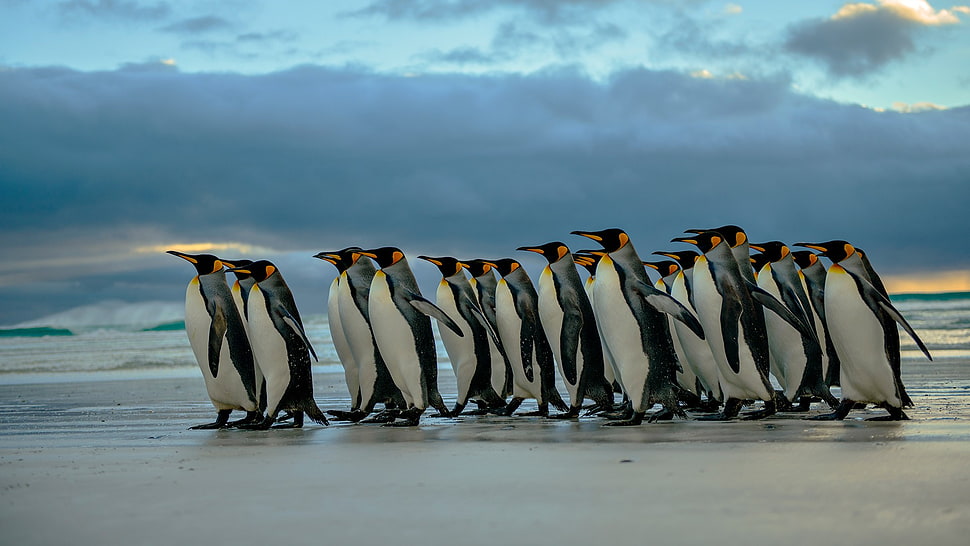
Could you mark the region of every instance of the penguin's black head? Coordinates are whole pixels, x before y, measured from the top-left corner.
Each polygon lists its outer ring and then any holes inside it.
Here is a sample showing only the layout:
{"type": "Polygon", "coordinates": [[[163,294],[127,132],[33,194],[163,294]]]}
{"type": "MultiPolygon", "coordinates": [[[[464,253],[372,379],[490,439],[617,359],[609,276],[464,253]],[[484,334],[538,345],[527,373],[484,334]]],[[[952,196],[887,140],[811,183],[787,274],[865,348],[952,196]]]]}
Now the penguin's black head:
{"type": "Polygon", "coordinates": [[[550,264],[557,262],[567,256],[570,256],[570,250],[564,243],[556,241],[537,246],[518,247],[517,250],[534,252],[540,254],[547,259],[550,264]]]}
{"type": "Polygon", "coordinates": [[[709,229],[695,229],[685,230],[686,233],[692,233],[699,234],[706,231],[714,231],[720,233],[732,248],[736,247],[743,244],[748,241],[746,234],[743,229],[736,225],[726,225],[717,228],[709,229]]]}
{"type": "Polygon", "coordinates": [[[328,262],[334,265],[337,269],[341,273],[349,268],[355,262],[354,255],[354,251],[360,249],[357,247],[349,247],[349,248],[337,251],[329,252],[321,252],[314,255],[314,257],[328,262]]]}
{"type": "Polygon", "coordinates": [[[278,272],[276,266],[267,260],[258,260],[247,265],[249,266],[233,268],[228,271],[237,272],[250,275],[257,283],[262,282],[278,272]]]}
{"type": "Polygon", "coordinates": [[[662,277],[666,277],[674,274],[678,272],[680,268],[679,264],[677,262],[670,260],[662,260],[660,261],[642,261],[643,265],[655,270],[659,272],[662,277]]]}
{"type": "MultiPolygon", "coordinates": [[[[254,262],[252,260],[244,259],[221,259],[222,263],[227,269],[231,270],[235,268],[243,268],[248,266],[254,262]]],[[[244,280],[252,276],[247,273],[243,273],[240,271],[232,271],[238,280],[244,280]]]]}
{"type": "Polygon", "coordinates": [[[187,254],[172,250],[169,250],[168,253],[186,260],[193,264],[196,270],[199,275],[205,275],[215,273],[223,269],[223,262],[215,256],[208,254],[187,254]]]}
{"type": "Polygon", "coordinates": [[[611,228],[599,231],[571,231],[572,234],[589,238],[601,244],[606,252],[613,252],[622,248],[628,244],[630,240],[628,235],[622,230],[617,228],[611,228]]]}
{"type": "Polygon", "coordinates": [[[374,259],[381,268],[388,267],[397,263],[405,259],[404,253],[397,247],[383,247],[375,249],[362,250],[358,254],[374,259]]]}
{"type": "Polygon", "coordinates": [[[817,263],[819,259],[817,255],[810,251],[806,250],[792,252],[793,259],[799,268],[805,269],[817,263]]]}
{"type": "Polygon", "coordinates": [[[480,277],[486,274],[495,267],[488,261],[480,259],[473,259],[461,262],[463,267],[469,270],[469,271],[473,277],[480,277]]]}
{"type": "Polygon", "coordinates": [[[753,269],[756,273],[760,272],[763,267],[768,264],[777,260],[772,260],[766,253],[762,252],[760,253],[754,254],[750,257],[750,261],[752,265],[753,269]]]}
{"type": "Polygon", "coordinates": [[[659,251],[653,252],[652,254],[664,256],[671,258],[676,261],[677,261],[681,268],[685,270],[693,267],[696,260],[700,254],[692,250],[677,251],[679,252],[659,251]]]}
{"type": "Polygon", "coordinates": [[[857,251],[851,244],[843,240],[834,240],[822,243],[796,243],[796,246],[804,247],[819,251],[822,255],[837,263],[853,255],[857,251]]]}
{"type": "Polygon", "coordinates": [[[438,257],[418,256],[418,258],[429,262],[437,266],[443,277],[450,277],[456,275],[463,270],[462,263],[454,257],[438,257]]]}
{"type": "Polygon", "coordinates": [[[683,242],[695,245],[703,252],[706,253],[726,240],[720,232],[708,230],[699,232],[694,237],[681,237],[672,239],[672,242],[683,242]]]}
{"type": "MultiPolygon", "coordinates": [[[[791,253],[787,245],[780,241],[770,241],[763,243],[749,243],[749,247],[754,250],[761,252],[769,263],[776,262],[784,258],[791,253]]],[[[756,267],[756,271],[761,268],[756,267]]]]}
{"type": "Polygon", "coordinates": [[[503,278],[521,267],[520,263],[513,259],[508,258],[499,259],[485,262],[487,264],[495,268],[495,269],[503,278]]]}

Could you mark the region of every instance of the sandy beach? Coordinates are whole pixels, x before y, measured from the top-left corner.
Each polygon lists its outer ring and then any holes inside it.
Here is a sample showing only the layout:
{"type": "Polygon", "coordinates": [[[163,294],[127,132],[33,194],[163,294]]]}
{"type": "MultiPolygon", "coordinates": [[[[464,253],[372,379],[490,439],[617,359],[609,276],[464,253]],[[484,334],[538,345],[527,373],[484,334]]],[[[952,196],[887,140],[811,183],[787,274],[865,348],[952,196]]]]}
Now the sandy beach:
{"type": "MultiPolygon", "coordinates": [[[[708,423],[686,420],[628,428],[604,428],[596,417],[567,422],[490,416],[435,419],[425,417],[417,429],[396,429],[339,423],[326,428],[310,423],[303,430],[239,431],[186,430],[213,417],[200,377],[183,377],[69,381],[0,385],[0,524],[4,544],[166,544],[237,543],[332,544],[453,544],[740,543],[965,544],[970,525],[970,361],[948,360],[941,363],[905,362],[904,379],[917,405],[906,423],[866,423],[857,411],[846,422],[811,422],[791,413],[756,422],[708,423]]],[[[338,374],[316,374],[316,399],[326,410],[346,407],[347,397],[338,374]]],[[[440,380],[446,401],[454,396],[453,377],[444,371],[440,380]]]]}

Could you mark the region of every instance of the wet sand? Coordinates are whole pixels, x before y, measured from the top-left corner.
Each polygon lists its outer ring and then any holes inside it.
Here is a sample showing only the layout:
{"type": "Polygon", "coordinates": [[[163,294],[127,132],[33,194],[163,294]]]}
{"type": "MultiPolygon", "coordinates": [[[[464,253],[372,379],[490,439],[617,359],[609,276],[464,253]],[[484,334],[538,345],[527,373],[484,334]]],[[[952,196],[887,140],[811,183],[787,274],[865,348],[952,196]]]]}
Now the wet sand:
{"type": "MultiPolygon", "coordinates": [[[[939,363],[906,362],[903,377],[916,403],[906,423],[875,423],[860,420],[883,411],[854,412],[846,422],[813,422],[791,413],[755,422],[710,423],[680,420],[628,428],[604,428],[596,417],[569,422],[489,416],[423,420],[419,428],[399,429],[337,423],[327,428],[311,423],[301,430],[241,431],[193,431],[189,426],[210,421],[214,415],[200,378],[188,377],[0,385],[0,527],[3,544],[198,544],[202,543],[359,544],[476,544],[739,543],[966,544],[970,529],[970,361],[950,360],[939,363]]],[[[317,400],[324,409],[343,409],[349,404],[338,374],[316,374],[317,400]]],[[[441,384],[446,401],[453,400],[454,378],[442,371],[441,384]]]]}

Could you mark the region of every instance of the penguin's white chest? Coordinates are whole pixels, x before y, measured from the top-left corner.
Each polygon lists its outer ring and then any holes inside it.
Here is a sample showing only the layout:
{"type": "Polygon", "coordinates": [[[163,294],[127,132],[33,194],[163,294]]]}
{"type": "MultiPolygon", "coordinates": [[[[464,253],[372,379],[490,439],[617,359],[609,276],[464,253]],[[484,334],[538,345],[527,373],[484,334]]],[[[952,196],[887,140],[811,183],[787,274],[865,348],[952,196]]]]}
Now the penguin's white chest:
{"type": "Polygon", "coordinates": [[[473,335],[470,326],[459,311],[451,285],[448,281],[442,280],[439,284],[436,294],[436,304],[447,315],[454,318],[464,336],[460,337],[449,328],[439,328],[440,337],[445,348],[457,380],[459,403],[463,403],[466,399],[477,365],[473,335]]]}
{"type": "Polygon", "coordinates": [[[383,271],[377,271],[371,284],[368,306],[372,329],[379,349],[386,363],[392,379],[405,397],[406,402],[426,407],[422,394],[420,361],[417,352],[415,338],[410,324],[407,319],[398,309],[392,297],[391,288],[383,271]]]}
{"type": "Polygon", "coordinates": [[[248,394],[241,378],[232,361],[228,341],[223,338],[219,359],[217,376],[213,377],[209,364],[208,348],[211,319],[206,308],[205,302],[200,291],[200,285],[197,276],[189,284],[186,291],[185,326],[190,345],[196,358],[203,376],[208,396],[217,409],[243,409],[250,412],[256,409],[248,394]]]}
{"type": "Polygon", "coordinates": [[[878,319],[862,298],[852,277],[837,265],[831,267],[826,277],[824,298],[825,312],[831,338],[841,362],[841,384],[843,397],[854,401],[875,403],[888,402],[895,407],[902,407],[902,402],[898,394],[892,368],[886,356],[884,331],[878,319]]]}
{"type": "Polygon", "coordinates": [[[514,296],[503,278],[498,283],[496,290],[496,318],[499,336],[506,351],[511,365],[513,376],[513,395],[518,397],[540,399],[541,395],[539,367],[534,346],[532,350],[533,380],[529,380],[525,373],[521,345],[522,341],[521,337],[522,321],[515,308],[514,296]]]}
{"type": "Polygon", "coordinates": [[[248,315],[250,334],[250,341],[257,364],[265,379],[267,391],[268,413],[272,414],[276,404],[280,401],[290,381],[289,355],[285,340],[281,333],[277,330],[267,309],[264,295],[257,285],[250,291],[248,315]]]}
{"type": "Polygon", "coordinates": [[[615,264],[608,255],[600,259],[596,272],[596,281],[593,288],[594,313],[604,342],[613,360],[617,377],[623,388],[635,405],[635,411],[646,411],[642,406],[650,362],[643,349],[639,324],[635,315],[624,295],[624,290],[615,264]]]}
{"type": "Polygon", "coordinates": [[[576,401],[578,393],[578,378],[582,376],[580,372],[581,356],[577,355],[577,380],[574,384],[568,380],[562,366],[562,359],[561,340],[563,320],[563,311],[559,303],[554,278],[550,267],[546,266],[541,273],[538,284],[539,312],[543,329],[559,368],[561,377],[568,393],[571,401],[576,401]]]}

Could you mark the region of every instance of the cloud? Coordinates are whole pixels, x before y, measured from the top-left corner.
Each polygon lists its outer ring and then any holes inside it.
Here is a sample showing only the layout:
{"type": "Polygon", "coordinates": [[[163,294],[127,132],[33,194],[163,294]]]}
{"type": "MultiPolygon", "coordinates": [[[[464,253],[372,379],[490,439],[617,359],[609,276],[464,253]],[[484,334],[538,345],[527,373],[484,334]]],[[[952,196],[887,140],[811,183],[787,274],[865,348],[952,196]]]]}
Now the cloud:
{"type": "Polygon", "coordinates": [[[935,10],[926,0],[880,0],[878,4],[860,3],[847,3],[830,18],[803,21],[789,28],[784,46],[787,51],[817,60],[823,64],[830,75],[837,78],[848,77],[861,78],[877,72],[892,62],[902,60],[916,51],[915,37],[917,32],[922,29],[960,23],[952,10],[935,10]]]}
{"type": "Polygon", "coordinates": [[[583,23],[591,12],[599,11],[625,1],[623,0],[429,0],[374,0],[362,9],[344,14],[353,17],[382,17],[388,20],[406,20],[430,22],[453,21],[481,15],[502,9],[518,9],[530,17],[544,23],[583,23]]]}
{"type": "Polygon", "coordinates": [[[178,34],[185,34],[190,35],[228,29],[232,26],[230,22],[224,18],[212,15],[183,19],[160,28],[160,31],[178,34]]]}
{"type": "Polygon", "coordinates": [[[729,3],[724,6],[723,12],[728,15],[735,15],[743,13],[743,7],[737,4],[729,3]]]}
{"type": "Polygon", "coordinates": [[[158,21],[167,18],[171,12],[171,8],[167,2],[158,2],[150,4],[143,4],[137,1],[123,0],[69,0],[71,1],[60,2],[57,7],[61,15],[73,19],[79,18],[130,21],[158,21]]]}
{"type": "Polygon", "coordinates": [[[528,75],[432,75],[409,77],[310,66],[255,76],[160,71],[79,72],[61,68],[13,68],[0,72],[0,222],[5,227],[0,243],[0,300],[6,313],[24,312],[7,304],[25,293],[71,298],[105,296],[99,282],[132,299],[158,295],[162,287],[144,287],[147,277],[180,294],[188,271],[163,254],[135,254],[134,249],[172,244],[233,241],[292,255],[286,277],[323,291],[325,272],[308,255],[324,249],[392,244],[414,253],[494,257],[516,254],[516,246],[569,238],[571,229],[626,227],[642,251],[661,249],[685,228],[735,223],[745,226],[755,239],[851,239],[870,252],[880,270],[913,271],[932,263],[970,268],[968,203],[970,107],[902,113],[876,111],[796,94],[787,77],[697,78],[679,72],[629,69],[599,83],[573,70],[551,69],[528,75]],[[83,291],[64,295],[67,285],[83,291]]]}

